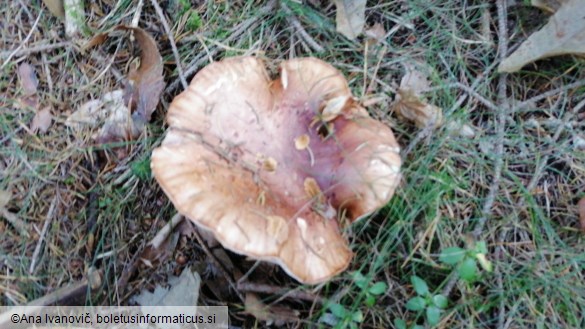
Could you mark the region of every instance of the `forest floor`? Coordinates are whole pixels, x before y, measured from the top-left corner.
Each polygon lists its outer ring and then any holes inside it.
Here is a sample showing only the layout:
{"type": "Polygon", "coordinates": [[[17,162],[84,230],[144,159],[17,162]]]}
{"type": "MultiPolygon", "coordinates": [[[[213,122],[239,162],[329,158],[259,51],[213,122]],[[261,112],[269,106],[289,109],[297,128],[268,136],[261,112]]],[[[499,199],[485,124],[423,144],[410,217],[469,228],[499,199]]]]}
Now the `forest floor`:
{"type": "Polygon", "coordinates": [[[10,1],[0,7],[0,253],[0,305],[23,305],[97,275],[102,284],[88,287],[67,303],[109,305],[127,304],[138,293],[168,284],[168,278],[189,268],[201,275],[200,305],[228,305],[232,328],[264,327],[268,323],[294,328],[314,325],[369,328],[414,327],[465,328],[585,328],[585,236],[580,226],[578,201],[585,196],[585,63],[582,58],[564,56],[538,61],[511,75],[496,72],[502,58],[546,22],[548,15],[522,1],[514,1],[502,15],[491,1],[367,1],[365,34],[351,40],[336,31],[335,6],[327,1],[162,1],[161,6],[176,45],[176,55],[159,15],[150,1],[124,0],[99,0],[86,5],[85,26],[76,40],[66,38],[62,20],[52,15],[42,1],[10,1]],[[230,56],[255,55],[275,67],[281,60],[314,55],[343,72],[354,94],[372,116],[391,127],[402,149],[402,180],[392,200],[375,214],[344,229],[355,256],[347,271],[318,286],[301,285],[276,266],[252,261],[218,247],[202,249],[190,223],[182,222],[155,251],[148,244],[177,212],[150,173],[150,155],[165,137],[165,113],[172,99],[182,91],[181,74],[189,81],[203,66],[230,56]],[[103,121],[86,130],[74,129],[66,122],[73,112],[108,93],[124,88],[124,79],[136,64],[141,50],[119,31],[101,44],[87,49],[82,45],[94,35],[134,22],[153,37],[163,58],[165,88],[151,120],[135,139],[115,142],[100,142],[95,139],[103,121]],[[407,63],[418,63],[431,84],[424,94],[428,102],[442,109],[443,124],[435,129],[420,128],[394,113],[392,105],[407,63]],[[249,273],[245,281],[230,289],[238,273],[249,273]]]}

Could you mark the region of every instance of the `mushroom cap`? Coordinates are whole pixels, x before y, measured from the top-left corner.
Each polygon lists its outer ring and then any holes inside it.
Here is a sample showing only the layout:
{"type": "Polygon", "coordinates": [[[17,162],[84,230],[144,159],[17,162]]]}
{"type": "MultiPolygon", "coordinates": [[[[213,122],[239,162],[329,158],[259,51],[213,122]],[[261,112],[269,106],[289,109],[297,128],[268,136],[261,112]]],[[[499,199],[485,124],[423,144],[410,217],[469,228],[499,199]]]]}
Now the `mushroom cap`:
{"type": "Polygon", "coordinates": [[[271,81],[261,60],[253,57],[236,57],[213,63],[201,70],[193,79],[188,89],[175,98],[169,108],[167,119],[170,128],[161,146],[153,151],[151,164],[154,176],[180,213],[213,233],[223,246],[237,253],[278,264],[290,275],[301,282],[312,284],[322,282],[343,271],[353,257],[346,239],[342,236],[338,219],[343,216],[350,221],[358,220],[386,204],[392,196],[400,178],[399,170],[401,163],[398,146],[390,128],[368,116],[368,112],[354,101],[345,79],[335,68],[318,59],[302,58],[281,62],[279,79],[271,81]]]}

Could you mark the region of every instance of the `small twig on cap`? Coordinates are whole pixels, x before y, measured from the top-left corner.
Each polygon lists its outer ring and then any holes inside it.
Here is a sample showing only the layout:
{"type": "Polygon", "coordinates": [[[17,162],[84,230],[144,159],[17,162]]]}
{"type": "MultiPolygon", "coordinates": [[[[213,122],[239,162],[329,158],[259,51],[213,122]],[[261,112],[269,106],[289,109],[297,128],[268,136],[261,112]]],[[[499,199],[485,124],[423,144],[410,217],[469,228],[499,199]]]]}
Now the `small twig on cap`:
{"type": "Polygon", "coordinates": [[[156,12],[159,17],[167,35],[170,44],[172,49],[173,55],[175,57],[176,65],[179,77],[182,85],[184,89],[187,89],[188,84],[184,75],[180,58],[171,30],[160,6],[156,0],[151,0],[151,2],[154,7],[156,12]]]}

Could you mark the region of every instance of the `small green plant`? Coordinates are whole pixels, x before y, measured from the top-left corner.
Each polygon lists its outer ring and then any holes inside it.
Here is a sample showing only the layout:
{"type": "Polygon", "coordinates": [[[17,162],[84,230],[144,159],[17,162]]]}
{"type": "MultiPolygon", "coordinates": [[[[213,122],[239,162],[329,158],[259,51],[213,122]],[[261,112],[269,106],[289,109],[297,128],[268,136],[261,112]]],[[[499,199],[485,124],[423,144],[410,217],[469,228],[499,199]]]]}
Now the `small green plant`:
{"type": "Polygon", "coordinates": [[[202,20],[199,14],[196,10],[190,10],[189,12],[189,16],[186,23],[186,29],[189,31],[195,31],[199,29],[202,25],[202,20]]]}
{"type": "MultiPolygon", "coordinates": [[[[399,319],[395,319],[393,322],[396,329],[406,329],[408,328],[405,320],[399,319]]],[[[424,327],[420,325],[416,324],[414,324],[414,325],[409,328],[412,329],[424,329],[424,327]]]]}
{"type": "MultiPolygon", "coordinates": [[[[406,308],[411,311],[424,311],[426,322],[432,326],[438,324],[440,320],[442,311],[447,307],[448,301],[446,297],[440,294],[431,295],[427,284],[424,280],[414,274],[411,278],[411,282],[417,295],[409,300],[406,305],[406,308]]],[[[406,326],[405,322],[403,326],[406,326]]]]}
{"type": "Polygon", "coordinates": [[[358,324],[362,322],[364,318],[363,314],[361,310],[350,311],[344,306],[338,303],[332,303],[328,305],[328,308],[335,317],[337,321],[335,328],[348,328],[355,329],[359,328],[358,324]]]}
{"type": "Polygon", "coordinates": [[[143,158],[145,159],[134,161],[131,165],[131,169],[133,174],[138,177],[141,181],[146,181],[150,179],[151,175],[150,158],[148,157],[143,158]]]}
{"type": "MultiPolygon", "coordinates": [[[[359,324],[363,322],[364,318],[363,312],[360,310],[349,310],[344,306],[338,303],[330,303],[327,308],[336,319],[335,328],[359,328],[359,324]]],[[[352,279],[357,287],[361,289],[362,294],[365,294],[365,306],[371,307],[376,303],[377,297],[385,293],[389,286],[384,282],[376,282],[372,284],[371,280],[359,272],[354,272],[352,275],[352,279]]]]}
{"type": "Polygon", "coordinates": [[[359,272],[354,272],[352,276],[354,282],[366,295],[365,305],[369,307],[373,306],[376,301],[376,297],[386,292],[389,286],[384,282],[377,282],[371,285],[370,284],[370,280],[363,275],[359,272]]]}
{"type": "Polygon", "coordinates": [[[485,241],[476,242],[473,247],[467,250],[459,247],[450,247],[443,250],[439,256],[439,259],[442,263],[453,266],[457,266],[457,272],[462,279],[468,282],[474,282],[478,277],[478,270],[477,263],[487,272],[492,272],[492,263],[485,257],[488,251],[485,241]]]}
{"type": "Polygon", "coordinates": [[[178,16],[182,16],[186,14],[188,15],[185,25],[187,31],[195,31],[199,29],[202,25],[202,20],[198,12],[194,9],[192,9],[192,6],[189,0],[179,0],[178,7],[178,16]]]}

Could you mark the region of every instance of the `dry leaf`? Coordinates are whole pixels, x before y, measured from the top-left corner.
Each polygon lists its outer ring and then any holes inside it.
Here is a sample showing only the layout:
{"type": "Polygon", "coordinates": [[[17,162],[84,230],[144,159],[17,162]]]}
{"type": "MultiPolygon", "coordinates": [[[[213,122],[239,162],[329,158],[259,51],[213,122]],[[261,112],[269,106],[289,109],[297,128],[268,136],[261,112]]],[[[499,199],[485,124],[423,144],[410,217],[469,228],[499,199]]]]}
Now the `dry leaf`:
{"type": "Polygon", "coordinates": [[[585,197],[583,197],[578,203],[578,207],[580,222],[580,228],[583,233],[585,233],[585,197]]]}
{"type": "Polygon", "coordinates": [[[21,85],[24,90],[24,95],[28,96],[36,94],[38,85],[38,80],[36,76],[36,73],[34,69],[30,64],[24,62],[19,65],[17,72],[19,79],[21,85]]]}
{"type": "Polygon", "coordinates": [[[446,125],[446,129],[450,132],[458,135],[459,136],[467,138],[471,138],[475,137],[475,129],[471,126],[467,124],[462,124],[461,122],[457,121],[451,121],[446,125]]]}
{"type": "Polygon", "coordinates": [[[369,40],[369,44],[372,45],[376,43],[381,42],[385,39],[386,33],[387,33],[382,24],[378,23],[375,23],[375,24],[365,31],[364,33],[369,40]]]}
{"type": "Polygon", "coordinates": [[[362,33],[365,22],[365,16],[366,0],[335,0],[336,8],[336,17],[337,31],[352,40],[362,33]]]}
{"type": "Polygon", "coordinates": [[[50,12],[55,16],[62,19],[66,16],[65,15],[63,0],[43,0],[43,2],[47,7],[50,12]]]}
{"type": "Polygon", "coordinates": [[[401,80],[400,86],[393,106],[394,111],[400,116],[415,123],[417,127],[424,128],[430,125],[438,128],[442,123],[442,109],[424,101],[422,96],[422,92],[430,87],[427,74],[421,68],[427,67],[423,63],[413,62],[404,64],[406,70],[405,74],[401,80]]]}
{"type": "Polygon", "coordinates": [[[129,110],[124,104],[124,90],[117,90],[112,92],[104,94],[100,99],[90,101],[84,104],[67,118],[65,124],[78,131],[101,126],[100,130],[94,138],[102,143],[132,139],[138,136],[141,131],[141,127],[135,124],[129,110]]]}
{"type": "Polygon", "coordinates": [[[400,116],[415,123],[417,127],[422,128],[432,125],[436,128],[442,124],[442,109],[436,106],[424,102],[410,90],[403,90],[399,89],[396,97],[396,101],[393,107],[394,111],[400,116]]]}
{"type": "Polygon", "coordinates": [[[35,133],[39,131],[42,133],[46,133],[51,124],[53,116],[52,116],[51,112],[50,107],[46,107],[41,110],[37,112],[32,121],[30,129],[35,133]]]}
{"type": "MultiPolygon", "coordinates": [[[[129,72],[128,79],[124,84],[124,92],[115,91],[111,98],[111,103],[108,107],[102,104],[106,99],[105,94],[102,102],[96,101],[88,102],[83,106],[67,120],[71,126],[81,123],[86,124],[93,122],[100,118],[107,118],[97,138],[98,143],[106,143],[133,139],[140,135],[159,102],[160,96],[164,88],[163,71],[163,63],[155,41],[149,34],[142,29],[120,25],[115,30],[131,30],[141,51],[140,58],[140,67],[129,72]],[[101,107],[104,111],[98,111],[101,107]]],[[[105,42],[109,36],[109,32],[99,34],[93,37],[87,44],[81,47],[85,50],[105,42]]]]}
{"type": "Polygon", "coordinates": [[[134,32],[134,36],[141,50],[140,60],[140,67],[135,71],[130,72],[128,77],[129,81],[125,87],[125,94],[126,100],[130,102],[130,108],[135,110],[139,118],[144,120],[144,122],[148,122],[158,103],[164,87],[162,58],[159,52],[155,41],[148,33],[141,29],[125,26],[119,26],[115,29],[130,30],[134,32]]]}
{"type": "Polygon", "coordinates": [[[549,57],[567,54],[572,54],[585,55],[585,5],[583,5],[583,0],[567,0],[549,20],[549,22],[540,30],[531,35],[519,48],[505,59],[498,67],[498,72],[516,72],[526,65],[537,60],[549,57]]]}
{"type": "Polygon", "coordinates": [[[139,304],[141,306],[197,306],[201,279],[197,272],[192,272],[187,266],[183,271],[179,277],[170,276],[168,282],[171,287],[170,288],[164,288],[159,285],[156,286],[154,292],[152,293],[145,289],[142,290],[140,294],[131,297],[130,302],[139,304]]]}

